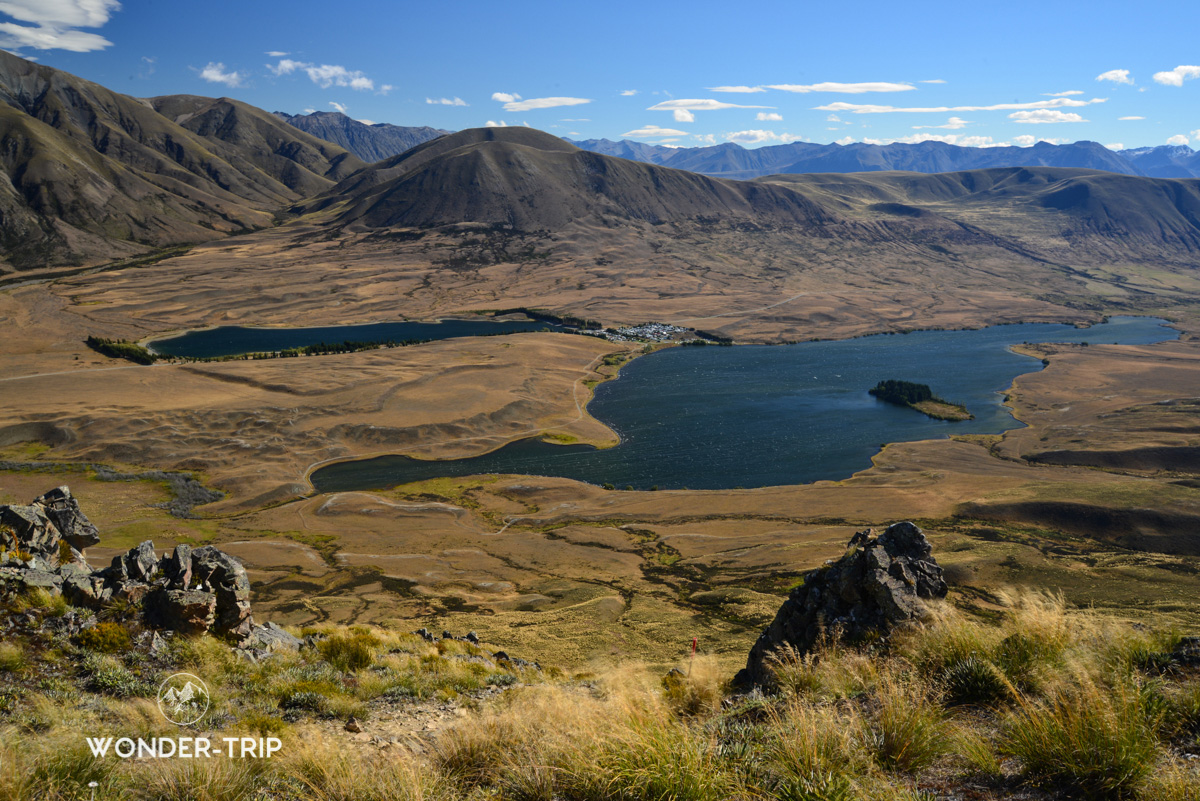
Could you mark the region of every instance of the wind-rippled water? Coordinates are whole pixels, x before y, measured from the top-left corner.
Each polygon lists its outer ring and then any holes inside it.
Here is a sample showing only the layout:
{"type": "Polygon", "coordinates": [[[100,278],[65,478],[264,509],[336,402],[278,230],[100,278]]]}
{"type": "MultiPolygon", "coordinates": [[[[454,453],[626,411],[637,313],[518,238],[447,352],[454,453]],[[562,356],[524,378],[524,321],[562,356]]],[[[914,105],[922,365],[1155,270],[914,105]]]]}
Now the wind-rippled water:
{"type": "Polygon", "coordinates": [[[866,467],[883,443],[939,438],[954,433],[997,433],[1020,426],[1001,402],[1014,377],[1041,369],[1037,361],[1008,349],[1023,342],[1070,342],[1144,344],[1177,338],[1177,333],[1155,318],[1120,317],[1085,330],[1063,325],[1032,324],[997,326],[971,331],[932,331],[780,346],[686,347],[668,349],[636,359],[624,367],[618,379],[599,386],[587,410],[621,434],[621,445],[607,450],[523,440],[476,458],[436,461],[394,456],[328,465],[312,474],[313,485],[322,492],[381,488],[434,477],[495,473],[560,476],[619,487],[711,489],[795,484],[845,478],[866,467]],[[976,419],[962,422],[935,421],[916,411],[876,400],[867,391],[883,378],[928,384],[937,396],[966,405],[976,419]]]}

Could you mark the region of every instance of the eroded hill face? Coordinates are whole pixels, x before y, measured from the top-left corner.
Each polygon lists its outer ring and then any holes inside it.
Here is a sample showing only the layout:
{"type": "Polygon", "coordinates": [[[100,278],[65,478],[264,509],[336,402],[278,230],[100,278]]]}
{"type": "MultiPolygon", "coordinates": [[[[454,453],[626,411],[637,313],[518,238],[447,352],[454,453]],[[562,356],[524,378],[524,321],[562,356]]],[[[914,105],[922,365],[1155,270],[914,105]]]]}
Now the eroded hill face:
{"type": "Polygon", "coordinates": [[[4,262],[0,269],[21,270],[96,263],[164,246],[218,239],[237,231],[270,225],[274,210],[325,189],[363,164],[339,147],[302,133],[268,114],[236,101],[189,97],[137,100],[52,68],[37,65],[7,53],[0,53],[0,168],[0,246],[4,262]]]}

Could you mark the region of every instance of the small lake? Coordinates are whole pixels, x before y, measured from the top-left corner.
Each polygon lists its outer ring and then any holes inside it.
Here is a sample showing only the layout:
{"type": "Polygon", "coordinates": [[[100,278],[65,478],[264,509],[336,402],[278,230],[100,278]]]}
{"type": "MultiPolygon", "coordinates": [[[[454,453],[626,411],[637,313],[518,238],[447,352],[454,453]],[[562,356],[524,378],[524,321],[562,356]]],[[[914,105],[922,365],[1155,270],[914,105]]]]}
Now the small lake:
{"type": "Polygon", "coordinates": [[[445,320],[438,322],[390,322],[358,325],[299,328],[269,328],[228,326],[189,332],[179,336],[150,342],[153,351],[170,356],[188,358],[212,358],[262,352],[274,352],[286,349],[322,344],[361,343],[395,343],[517,333],[542,330],[565,331],[563,327],[550,323],[535,321],[497,321],[483,319],[479,320],[445,320]]]}
{"type": "Polygon", "coordinates": [[[998,433],[1021,426],[1001,403],[1014,377],[1041,369],[1037,360],[1011,352],[1008,347],[1025,342],[1087,342],[1091,344],[1145,344],[1177,338],[1178,333],[1155,318],[1121,317],[1084,330],[1064,325],[1031,324],[998,326],[972,331],[933,331],[781,346],[677,347],[640,357],[622,368],[619,379],[599,385],[587,410],[621,435],[621,445],[601,451],[585,445],[556,445],[524,439],[482,456],[453,460],[420,460],[397,456],[330,464],[310,476],[316,489],[323,492],[384,488],[428,478],[493,473],[559,476],[618,487],[714,489],[799,484],[824,479],[843,479],[867,467],[883,443],[940,438],[953,433],[998,433]],[[883,378],[928,384],[937,396],[966,405],[977,419],[957,423],[933,420],[916,411],[876,400],[867,391],[883,378]]]}

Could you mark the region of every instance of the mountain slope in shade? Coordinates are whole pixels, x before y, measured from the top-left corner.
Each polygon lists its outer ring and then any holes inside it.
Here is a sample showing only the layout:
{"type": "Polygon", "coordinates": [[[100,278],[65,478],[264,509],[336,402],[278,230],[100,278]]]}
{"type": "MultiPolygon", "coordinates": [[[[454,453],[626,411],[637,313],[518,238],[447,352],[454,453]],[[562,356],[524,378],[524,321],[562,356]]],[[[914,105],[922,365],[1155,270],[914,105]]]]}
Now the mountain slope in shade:
{"type": "Polygon", "coordinates": [[[799,174],[829,172],[847,173],[897,170],[932,173],[1019,166],[1044,166],[1089,169],[1134,175],[1147,174],[1162,177],[1191,177],[1143,170],[1141,162],[1135,162],[1094,142],[1079,142],[1063,145],[1040,142],[1030,147],[963,147],[932,141],[910,144],[877,145],[858,143],[847,145],[798,142],[748,149],[734,143],[692,148],[673,148],[630,141],[613,142],[601,139],[573,143],[586,150],[722,177],[743,180],[775,174],[799,174]]]}
{"type": "Polygon", "coordinates": [[[306,195],[325,189],[363,163],[338,147],[294,129],[266,113],[232,100],[184,97],[143,100],[122,95],[69,74],[0,51],[0,271],[96,263],[168,245],[211,240],[239,230],[271,225],[274,212],[306,195]]]}
{"type": "Polygon", "coordinates": [[[393,125],[386,123],[366,124],[339,112],[315,112],[305,115],[291,115],[277,111],[273,115],[306,133],[340,146],[368,163],[374,163],[402,153],[416,146],[452,132],[425,126],[414,127],[393,125]]]}
{"type": "Polygon", "coordinates": [[[373,228],[437,226],[465,222],[505,225],[520,230],[555,230],[585,218],[655,223],[695,219],[751,219],[760,224],[819,225],[837,220],[822,208],[785,189],[767,184],[723,181],[697,174],[587,152],[543,131],[517,127],[472,129],[438,139],[399,156],[362,170],[303,211],[344,203],[336,218],[338,223],[373,228]]]}

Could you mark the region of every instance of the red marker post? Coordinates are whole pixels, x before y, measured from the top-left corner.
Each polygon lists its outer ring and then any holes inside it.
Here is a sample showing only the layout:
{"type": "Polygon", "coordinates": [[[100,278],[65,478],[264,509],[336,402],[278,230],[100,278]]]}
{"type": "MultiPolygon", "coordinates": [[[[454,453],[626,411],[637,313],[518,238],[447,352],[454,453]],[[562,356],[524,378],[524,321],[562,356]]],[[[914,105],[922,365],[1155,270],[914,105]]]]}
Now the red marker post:
{"type": "Polygon", "coordinates": [[[690,660],[689,663],[688,676],[690,677],[691,668],[696,654],[698,642],[698,638],[694,637],[692,639],[690,660]]]}

